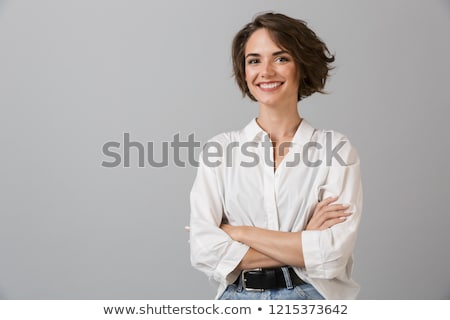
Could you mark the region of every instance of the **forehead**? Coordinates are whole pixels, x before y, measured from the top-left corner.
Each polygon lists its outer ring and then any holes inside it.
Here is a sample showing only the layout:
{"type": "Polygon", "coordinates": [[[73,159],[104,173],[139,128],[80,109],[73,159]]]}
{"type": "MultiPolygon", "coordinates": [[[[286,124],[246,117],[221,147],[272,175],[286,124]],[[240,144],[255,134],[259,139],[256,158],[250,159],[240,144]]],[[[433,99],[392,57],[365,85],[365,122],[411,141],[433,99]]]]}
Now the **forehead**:
{"type": "Polygon", "coordinates": [[[283,49],[273,41],[272,36],[268,30],[264,28],[261,28],[252,33],[252,34],[249,38],[245,46],[245,54],[252,53],[263,53],[267,52],[271,53],[283,49]]]}

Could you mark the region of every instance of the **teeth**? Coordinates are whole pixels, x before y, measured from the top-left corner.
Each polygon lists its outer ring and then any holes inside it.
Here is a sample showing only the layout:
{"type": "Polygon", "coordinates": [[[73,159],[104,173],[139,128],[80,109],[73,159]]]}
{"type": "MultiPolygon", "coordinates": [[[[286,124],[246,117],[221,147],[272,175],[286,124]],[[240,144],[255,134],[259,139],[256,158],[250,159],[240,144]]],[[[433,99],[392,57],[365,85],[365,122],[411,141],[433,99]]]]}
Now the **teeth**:
{"type": "Polygon", "coordinates": [[[282,82],[276,82],[272,83],[262,83],[261,82],[260,87],[264,89],[269,89],[274,88],[282,84],[280,83],[282,82]]]}

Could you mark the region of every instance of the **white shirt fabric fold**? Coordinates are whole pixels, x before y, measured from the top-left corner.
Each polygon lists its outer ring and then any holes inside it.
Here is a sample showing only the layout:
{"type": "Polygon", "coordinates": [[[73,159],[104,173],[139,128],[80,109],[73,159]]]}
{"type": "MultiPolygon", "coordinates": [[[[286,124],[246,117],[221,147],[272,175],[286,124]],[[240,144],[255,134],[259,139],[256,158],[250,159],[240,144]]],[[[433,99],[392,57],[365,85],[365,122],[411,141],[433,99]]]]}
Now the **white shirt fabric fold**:
{"type": "Polygon", "coordinates": [[[353,255],[362,209],[362,189],[359,158],[357,152],[345,136],[339,132],[315,129],[303,118],[292,140],[288,153],[274,172],[272,143],[267,133],[253,120],[241,130],[219,134],[205,144],[199,160],[200,164],[190,195],[190,230],[191,262],[194,267],[203,272],[218,285],[216,299],[222,294],[227,285],[235,281],[239,274],[234,270],[246,253],[249,247],[230,238],[219,226],[223,221],[233,225],[245,225],[287,232],[302,231],[302,244],[305,264],[305,268],[293,268],[299,277],[310,283],[327,299],[356,299],[360,286],[352,279],[353,255]],[[317,203],[330,196],[338,196],[337,203],[349,204],[352,215],[345,221],[323,231],[304,231],[317,203]]]}

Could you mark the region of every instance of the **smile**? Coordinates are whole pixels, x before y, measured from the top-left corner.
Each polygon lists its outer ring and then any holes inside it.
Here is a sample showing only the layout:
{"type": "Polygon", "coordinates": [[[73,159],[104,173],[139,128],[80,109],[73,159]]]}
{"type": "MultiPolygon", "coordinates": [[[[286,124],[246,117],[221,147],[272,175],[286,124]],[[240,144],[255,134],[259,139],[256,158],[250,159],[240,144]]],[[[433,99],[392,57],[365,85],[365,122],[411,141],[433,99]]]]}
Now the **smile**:
{"type": "Polygon", "coordinates": [[[258,86],[262,89],[273,89],[278,87],[284,83],[282,82],[267,82],[265,83],[260,83],[256,86],[258,86]]]}

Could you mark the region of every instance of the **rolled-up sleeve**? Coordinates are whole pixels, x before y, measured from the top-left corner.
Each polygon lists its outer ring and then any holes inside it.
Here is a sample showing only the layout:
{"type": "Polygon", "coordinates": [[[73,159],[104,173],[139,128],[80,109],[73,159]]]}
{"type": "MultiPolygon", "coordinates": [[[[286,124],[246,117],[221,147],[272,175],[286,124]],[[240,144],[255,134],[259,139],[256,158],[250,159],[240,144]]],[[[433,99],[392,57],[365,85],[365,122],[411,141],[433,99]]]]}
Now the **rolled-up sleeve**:
{"type": "Polygon", "coordinates": [[[318,192],[320,201],[328,197],[337,196],[336,203],[351,205],[348,211],[352,212],[345,222],[339,223],[328,229],[321,231],[302,231],[302,245],[306,272],[310,278],[331,279],[345,277],[347,272],[351,271],[352,257],[352,253],[355,245],[361,217],[363,198],[360,168],[360,162],[358,154],[356,150],[345,137],[341,137],[337,140],[335,135],[333,138],[336,142],[335,146],[342,142],[342,147],[339,151],[339,162],[335,158],[329,166],[329,170],[324,183],[319,186],[318,192]]]}
{"type": "Polygon", "coordinates": [[[234,281],[233,271],[248,251],[249,247],[241,243],[232,240],[225,232],[220,229],[223,215],[223,189],[220,185],[220,180],[216,171],[222,168],[206,166],[203,160],[203,152],[200,156],[198,171],[190,194],[190,256],[193,267],[205,273],[209,278],[221,283],[229,283],[234,281]]]}

